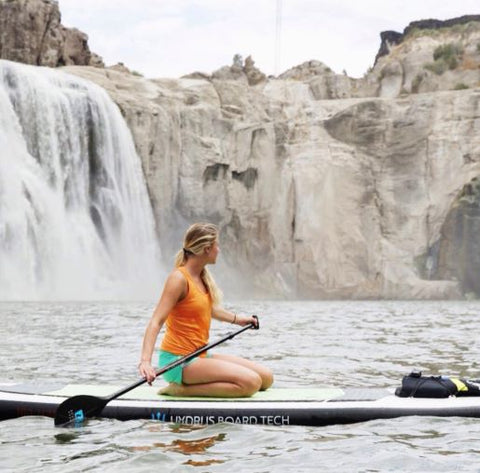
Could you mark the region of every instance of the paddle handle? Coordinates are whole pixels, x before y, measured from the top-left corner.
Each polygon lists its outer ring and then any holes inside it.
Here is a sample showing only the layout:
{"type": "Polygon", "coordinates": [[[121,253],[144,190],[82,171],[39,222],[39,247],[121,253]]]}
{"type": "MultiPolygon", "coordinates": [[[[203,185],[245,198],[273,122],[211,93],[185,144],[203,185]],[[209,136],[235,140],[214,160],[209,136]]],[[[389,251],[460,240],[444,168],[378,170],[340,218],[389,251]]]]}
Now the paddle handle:
{"type": "MultiPolygon", "coordinates": [[[[228,334],[224,337],[216,341],[199,348],[193,352],[167,365],[156,371],[156,377],[174,368],[195,358],[199,355],[221,344],[228,340],[232,339],[239,334],[251,328],[255,329],[259,329],[259,322],[258,318],[255,314],[254,316],[256,323],[251,323],[234,332],[228,334]]],[[[104,398],[108,402],[126,393],[147,382],[147,378],[143,378],[138,381],[116,392],[108,397],[104,398]]]]}

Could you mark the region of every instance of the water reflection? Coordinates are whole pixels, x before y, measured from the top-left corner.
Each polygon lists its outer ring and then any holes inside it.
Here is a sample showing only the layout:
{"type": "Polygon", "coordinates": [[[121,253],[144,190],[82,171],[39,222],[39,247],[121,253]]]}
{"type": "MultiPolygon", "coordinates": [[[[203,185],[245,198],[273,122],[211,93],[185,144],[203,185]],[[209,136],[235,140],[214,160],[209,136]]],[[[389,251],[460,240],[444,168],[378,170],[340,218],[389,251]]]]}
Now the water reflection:
{"type": "Polygon", "coordinates": [[[157,442],[147,446],[139,446],[131,447],[132,450],[139,451],[147,451],[159,448],[168,451],[178,452],[186,455],[206,453],[208,449],[214,446],[217,442],[224,441],[226,437],[226,434],[219,434],[214,436],[190,440],[176,439],[169,443],[157,442]]]}
{"type": "Polygon", "coordinates": [[[60,444],[67,444],[77,440],[80,434],[74,431],[69,431],[67,432],[63,432],[54,436],[57,443],[60,444]]]}
{"type": "Polygon", "coordinates": [[[154,434],[159,433],[164,436],[169,432],[175,436],[167,442],[154,442],[147,445],[140,445],[128,447],[131,452],[149,452],[160,451],[163,453],[172,453],[190,457],[181,464],[197,467],[204,467],[224,463],[225,459],[213,458],[202,458],[212,453],[208,451],[227,439],[227,434],[222,432],[214,435],[204,436],[197,436],[206,430],[204,426],[188,426],[177,424],[158,425],[156,424],[147,426],[148,431],[154,434]],[[193,436],[193,438],[177,438],[180,436],[193,436]]]}

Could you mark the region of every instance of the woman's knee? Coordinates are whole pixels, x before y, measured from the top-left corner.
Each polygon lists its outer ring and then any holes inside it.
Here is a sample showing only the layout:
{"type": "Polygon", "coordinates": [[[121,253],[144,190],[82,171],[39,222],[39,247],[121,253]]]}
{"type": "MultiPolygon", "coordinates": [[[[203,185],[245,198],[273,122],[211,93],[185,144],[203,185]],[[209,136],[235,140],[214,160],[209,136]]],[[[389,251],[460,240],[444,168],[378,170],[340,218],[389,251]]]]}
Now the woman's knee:
{"type": "Polygon", "coordinates": [[[239,384],[240,396],[244,396],[247,397],[251,396],[257,392],[261,389],[263,380],[259,374],[253,371],[248,372],[250,373],[244,375],[241,380],[239,384]]]}
{"type": "Polygon", "coordinates": [[[264,367],[261,374],[260,373],[262,383],[261,384],[260,390],[262,391],[266,390],[271,387],[274,381],[274,379],[273,372],[269,369],[264,367]]]}

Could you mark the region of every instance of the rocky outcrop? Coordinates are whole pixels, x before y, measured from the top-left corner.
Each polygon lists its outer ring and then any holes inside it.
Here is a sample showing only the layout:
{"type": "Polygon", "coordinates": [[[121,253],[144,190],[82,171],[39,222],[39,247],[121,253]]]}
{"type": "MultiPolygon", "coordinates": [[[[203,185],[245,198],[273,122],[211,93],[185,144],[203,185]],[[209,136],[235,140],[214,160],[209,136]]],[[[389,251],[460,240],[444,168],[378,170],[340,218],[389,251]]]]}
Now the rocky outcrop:
{"type": "Polygon", "coordinates": [[[238,80],[246,82],[249,86],[254,86],[266,81],[266,75],[257,68],[251,56],[248,56],[245,60],[238,54],[233,57],[233,64],[230,66],[224,66],[210,74],[200,72],[196,72],[183,76],[183,78],[188,79],[224,80],[238,80]]]}
{"type": "Polygon", "coordinates": [[[472,15],[444,21],[428,20],[413,22],[406,28],[403,34],[395,34],[391,32],[382,33],[382,44],[376,59],[375,66],[365,79],[379,83],[377,95],[383,97],[398,97],[404,94],[474,88],[480,84],[480,15],[472,15]]]}
{"type": "Polygon", "coordinates": [[[288,70],[279,76],[278,79],[289,81],[299,81],[308,83],[310,92],[314,98],[318,100],[325,99],[340,99],[373,94],[367,92],[368,86],[361,81],[349,77],[345,74],[337,74],[322,62],[311,60],[303,63],[288,70]],[[357,88],[361,85],[361,91],[357,88]]]}
{"type": "Polygon", "coordinates": [[[480,232],[480,177],[475,177],[462,188],[452,205],[442,227],[440,240],[429,250],[430,262],[430,270],[436,279],[448,279],[461,281],[464,292],[475,297],[480,297],[480,250],[480,242],[478,236],[480,232]]]}
{"type": "Polygon", "coordinates": [[[389,54],[393,46],[401,43],[403,39],[403,34],[394,31],[388,30],[390,31],[384,31],[380,33],[381,43],[380,47],[375,59],[375,65],[380,57],[385,56],[389,54]]]}
{"type": "Polygon", "coordinates": [[[464,16],[446,20],[440,20],[432,19],[416,21],[412,22],[404,29],[403,33],[392,31],[385,31],[380,33],[381,43],[379,50],[376,56],[375,63],[381,57],[389,54],[393,46],[402,43],[404,39],[408,37],[409,34],[422,30],[429,30],[430,35],[432,31],[464,25],[471,22],[480,22],[480,15],[464,15],[464,16]]]}
{"type": "Polygon", "coordinates": [[[81,65],[104,66],[101,58],[89,50],[88,43],[88,36],[77,29],[70,29],[61,25],[61,18],[57,0],[0,0],[0,58],[34,65],[54,67],[69,65],[81,65]]]}
{"type": "Polygon", "coordinates": [[[458,90],[478,87],[480,83],[480,16],[472,15],[445,21],[427,20],[411,23],[403,33],[388,31],[381,33],[381,45],[373,66],[362,78],[354,79],[344,74],[336,74],[329,67],[318,61],[309,61],[281,74],[278,79],[308,81],[313,95],[316,99],[334,99],[375,97],[394,98],[414,93],[433,92],[443,90],[458,90]]]}

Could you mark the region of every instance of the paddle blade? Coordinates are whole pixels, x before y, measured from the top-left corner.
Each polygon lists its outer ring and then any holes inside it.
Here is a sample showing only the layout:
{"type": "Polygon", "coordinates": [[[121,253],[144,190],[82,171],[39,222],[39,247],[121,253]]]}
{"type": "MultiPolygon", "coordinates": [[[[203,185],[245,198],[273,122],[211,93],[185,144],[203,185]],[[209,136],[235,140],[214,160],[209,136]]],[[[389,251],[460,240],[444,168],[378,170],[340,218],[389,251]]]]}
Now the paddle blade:
{"type": "Polygon", "coordinates": [[[72,425],[79,426],[88,418],[96,416],[103,410],[108,401],[98,397],[86,395],[78,395],[69,398],[62,402],[57,409],[55,416],[55,426],[65,426],[72,425]]]}

